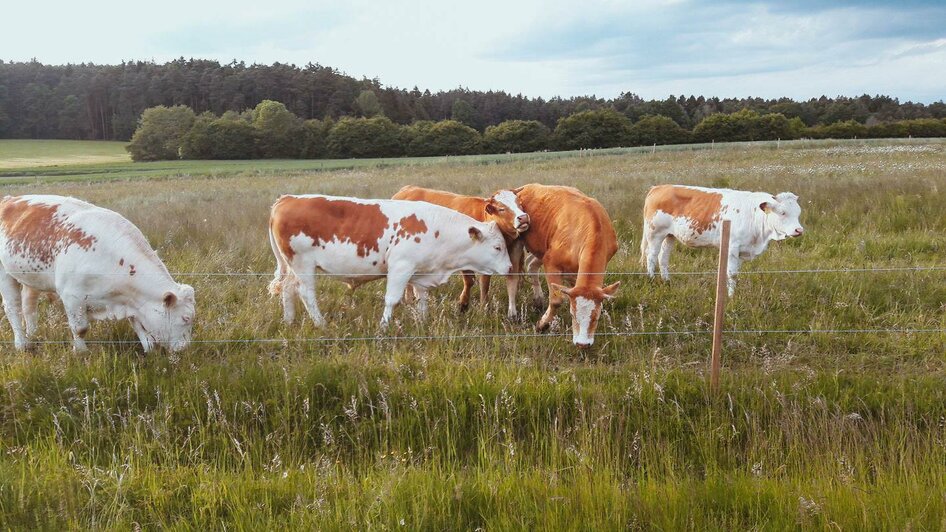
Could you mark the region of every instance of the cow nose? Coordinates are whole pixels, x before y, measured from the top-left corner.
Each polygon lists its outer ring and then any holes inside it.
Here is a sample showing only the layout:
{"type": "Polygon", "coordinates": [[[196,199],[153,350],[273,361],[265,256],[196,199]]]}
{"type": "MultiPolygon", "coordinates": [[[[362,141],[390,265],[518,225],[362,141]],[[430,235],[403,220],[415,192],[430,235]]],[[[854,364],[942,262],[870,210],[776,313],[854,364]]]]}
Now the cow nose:
{"type": "Polygon", "coordinates": [[[518,216],[517,219],[520,223],[529,223],[530,217],[529,219],[529,215],[525,214],[518,216]]]}
{"type": "Polygon", "coordinates": [[[590,343],[579,342],[575,342],[575,345],[577,348],[582,350],[590,348],[592,344],[590,343]]]}
{"type": "Polygon", "coordinates": [[[804,229],[800,227],[795,230],[795,236],[800,236],[803,234],[804,230],[804,229]]]}

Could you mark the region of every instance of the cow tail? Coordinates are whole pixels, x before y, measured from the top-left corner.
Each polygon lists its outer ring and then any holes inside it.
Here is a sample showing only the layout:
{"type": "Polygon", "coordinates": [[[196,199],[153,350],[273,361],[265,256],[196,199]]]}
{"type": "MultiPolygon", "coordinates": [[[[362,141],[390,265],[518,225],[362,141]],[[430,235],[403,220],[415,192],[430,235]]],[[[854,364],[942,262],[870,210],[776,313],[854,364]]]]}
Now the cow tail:
{"type": "Polygon", "coordinates": [[[284,286],[294,281],[292,273],[287,260],[280,249],[273,234],[271,226],[268,232],[270,242],[276,261],[276,268],[273,279],[268,286],[268,291],[271,296],[279,295],[283,291],[284,287],[289,289],[289,286],[284,286]]]}
{"type": "Polygon", "coordinates": [[[641,240],[640,249],[640,262],[641,266],[646,268],[647,264],[647,257],[648,253],[649,243],[648,237],[646,229],[646,222],[645,220],[644,228],[641,240]]]}

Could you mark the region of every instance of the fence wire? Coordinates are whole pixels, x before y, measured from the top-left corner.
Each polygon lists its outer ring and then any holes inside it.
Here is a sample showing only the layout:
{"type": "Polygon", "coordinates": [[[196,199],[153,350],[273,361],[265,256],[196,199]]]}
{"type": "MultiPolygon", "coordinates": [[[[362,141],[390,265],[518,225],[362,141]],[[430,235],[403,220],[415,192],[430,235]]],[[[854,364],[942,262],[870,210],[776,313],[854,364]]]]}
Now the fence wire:
{"type": "MultiPolygon", "coordinates": [[[[410,341],[481,340],[497,340],[539,338],[569,338],[571,333],[557,333],[485,334],[433,335],[355,336],[333,337],[219,339],[192,340],[190,344],[201,345],[224,344],[271,344],[314,343],[377,342],[410,341]]],[[[863,329],[733,329],[723,330],[724,335],[736,334],[747,335],[776,334],[908,334],[946,334],[946,328],[867,328],[863,329]]],[[[596,333],[594,337],[639,337],[712,335],[712,329],[692,330],[601,332],[596,333]]],[[[140,345],[138,340],[85,340],[87,345],[140,345]]],[[[29,342],[34,345],[73,345],[71,340],[42,340],[29,342]]],[[[0,343],[10,345],[14,343],[8,340],[0,343]]]]}

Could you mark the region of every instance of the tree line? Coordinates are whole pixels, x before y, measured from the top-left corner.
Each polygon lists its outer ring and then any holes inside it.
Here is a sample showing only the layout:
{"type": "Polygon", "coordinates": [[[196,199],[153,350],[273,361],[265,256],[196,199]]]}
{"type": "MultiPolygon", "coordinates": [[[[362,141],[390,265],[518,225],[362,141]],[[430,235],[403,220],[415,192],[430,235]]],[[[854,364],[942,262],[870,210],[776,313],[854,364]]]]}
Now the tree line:
{"type": "Polygon", "coordinates": [[[748,108],[729,114],[711,114],[688,131],[665,115],[645,115],[634,121],[612,107],[581,111],[560,119],[553,130],[537,120],[509,120],[487,127],[483,133],[457,120],[449,119],[439,121],[421,120],[402,126],[384,116],[313,119],[304,120],[293,113],[281,102],[265,100],[254,108],[240,113],[229,110],[218,116],[209,111],[199,114],[187,106],[159,106],[146,109],[128,147],[133,160],[291,158],[365,158],[415,156],[464,155],[484,153],[517,153],[547,150],[568,150],[698,142],[722,142],[809,138],[839,138],[946,137],[946,119],[923,118],[877,123],[869,126],[853,120],[808,127],[800,117],[788,118],[780,113],[759,113],[748,108]]]}
{"type": "Polygon", "coordinates": [[[436,92],[382,86],[378,79],[356,79],[333,68],[312,63],[301,67],[279,63],[267,65],[180,58],[163,64],[141,61],[109,65],[82,64],[47,65],[37,62],[0,62],[0,138],[130,139],[144,110],[156,106],[187,106],[199,115],[207,111],[217,116],[252,109],[265,100],[281,101],[291,113],[303,120],[339,121],[344,117],[373,118],[383,116],[398,126],[417,122],[453,120],[485,134],[485,129],[511,120],[536,121],[553,130],[561,119],[585,111],[613,109],[635,123],[649,114],[666,116],[683,129],[692,130],[708,116],[747,110],[761,114],[780,114],[789,119],[798,119],[807,127],[853,121],[867,127],[900,120],[946,118],[946,105],[942,101],[929,104],[903,102],[889,96],[825,97],[796,102],[790,99],[732,98],[724,99],[699,96],[671,96],[663,100],[645,100],[630,91],[610,100],[591,96],[564,98],[530,98],[501,91],[474,91],[462,88],[436,92]]]}

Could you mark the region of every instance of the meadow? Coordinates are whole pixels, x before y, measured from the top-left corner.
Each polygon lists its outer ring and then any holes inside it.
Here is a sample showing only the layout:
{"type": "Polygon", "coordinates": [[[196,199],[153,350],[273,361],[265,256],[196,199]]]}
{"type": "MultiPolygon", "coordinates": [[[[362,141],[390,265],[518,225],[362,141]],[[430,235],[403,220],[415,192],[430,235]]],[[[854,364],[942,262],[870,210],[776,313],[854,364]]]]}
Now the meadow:
{"type": "MultiPolygon", "coordinates": [[[[602,150],[589,154],[544,154],[379,161],[119,162],[14,169],[0,157],[2,194],[52,193],[76,196],[122,213],[141,228],[179,281],[194,284],[199,302],[194,344],[185,352],[142,354],[127,323],[92,323],[89,354],[73,355],[61,307],[43,301],[38,339],[50,342],[31,354],[13,352],[7,323],[0,330],[0,524],[3,528],[348,529],[727,529],[738,528],[945,529],[946,519],[946,335],[945,271],[770,273],[778,270],[942,266],[946,245],[946,141],[904,141],[768,143],[665,149],[602,150]],[[267,208],[282,193],[312,192],[386,198],[408,183],[482,195],[531,182],[574,185],[601,201],[612,216],[622,247],[608,268],[623,285],[602,316],[593,350],[580,352],[571,347],[569,315],[563,307],[550,335],[536,335],[531,326],[539,316],[523,292],[518,303],[528,318],[519,324],[505,321],[505,289],[496,281],[488,308],[457,313],[458,279],[434,292],[427,322],[417,323],[408,305],[397,308],[392,329],[379,332],[383,282],[351,290],[327,279],[318,286],[327,328],[282,325],[280,304],[265,292],[274,264],[266,237],[267,208]],[[642,198],[652,184],[683,183],[799,194],[806,236],[777,244],[745,266],[727,313],[727,330],[795,331],[726,334],[719,394],[706,387],[715,275],[677,275],[667,284],[638,275],[642,198]]],[[[703,272],[715,269],[714,252],[676,248],[671,271],[703,272]]]]}

